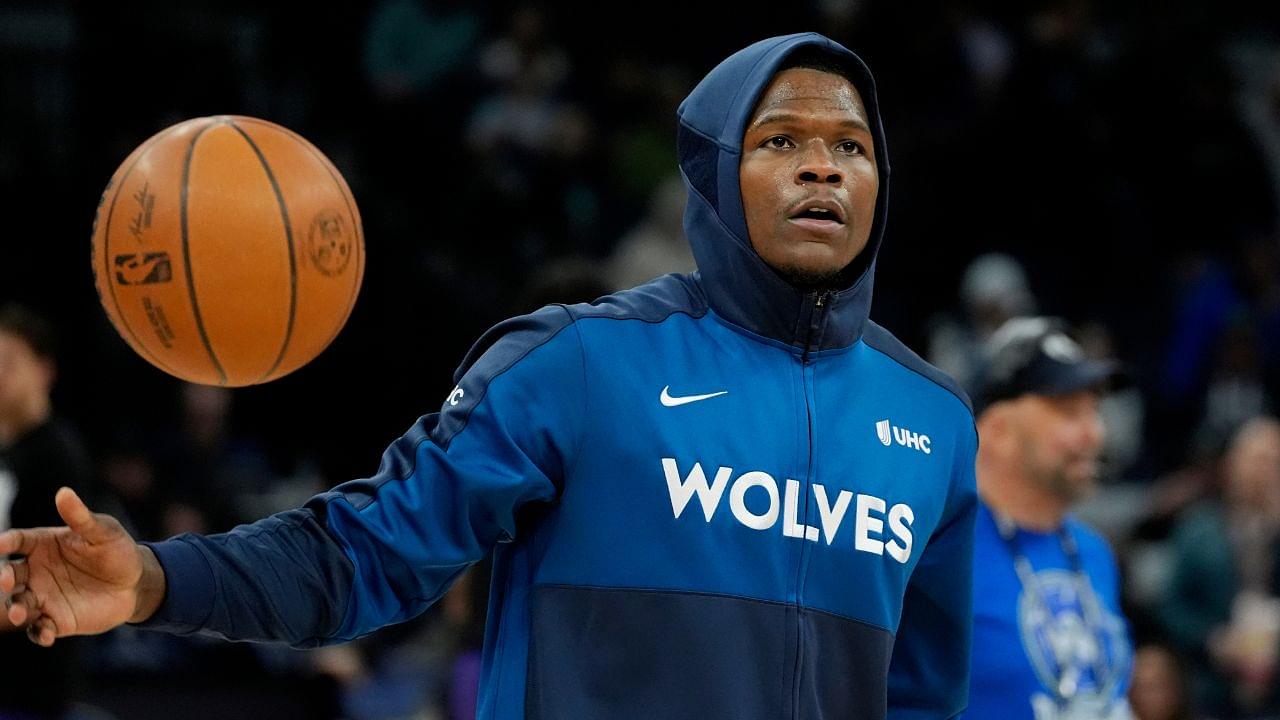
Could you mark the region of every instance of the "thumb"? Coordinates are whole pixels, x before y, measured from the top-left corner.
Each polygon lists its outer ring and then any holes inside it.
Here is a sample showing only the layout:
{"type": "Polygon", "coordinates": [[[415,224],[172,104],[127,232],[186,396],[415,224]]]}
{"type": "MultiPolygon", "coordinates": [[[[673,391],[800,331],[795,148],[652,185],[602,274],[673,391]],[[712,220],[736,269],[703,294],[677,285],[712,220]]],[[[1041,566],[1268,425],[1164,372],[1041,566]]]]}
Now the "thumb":
{"type": "Polygon", "coordinates": [[[72,489],[68,487],[61,487],[55,497],[55,503],[60,516],[71,530],[82,537],[91,545],[108,541],[114,536],[113,529],[99,520],[72,489]]]}

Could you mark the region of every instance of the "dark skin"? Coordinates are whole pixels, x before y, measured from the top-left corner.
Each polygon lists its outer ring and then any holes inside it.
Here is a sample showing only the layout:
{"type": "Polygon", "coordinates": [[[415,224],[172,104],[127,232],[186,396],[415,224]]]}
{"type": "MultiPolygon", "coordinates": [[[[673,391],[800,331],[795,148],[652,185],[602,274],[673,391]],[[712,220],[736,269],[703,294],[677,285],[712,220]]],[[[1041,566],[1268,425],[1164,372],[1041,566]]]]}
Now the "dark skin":
{"type": "Polygon", "coordinates": [[[806,290],[830,290],[842,272],[867,245],[871,231],[879,182],[868,116],[858,90],[843,76],[807,68],[793,68],[778,73],[761,96],[744,133],[740,184],[750,241],[761,258],[792,284],[806,290]]]}
{"type": "Polygon", "coordinates": [[[153,615],[165,594],[165,576],[152,550],[133,541],[118,521],[108,515],[92,513],[72,490],[63,487],[55,497],[56,508],[67,526],[56,528],[16,529],[0,533],[0,561],[15,553],[26,557],[21,563],[0,562],[0,595],[4,595],[7,619],[13,626],[24,627],[33,641],[47,647],[60,637],[102,633],[128,621],[139,622],[153,615]]]}

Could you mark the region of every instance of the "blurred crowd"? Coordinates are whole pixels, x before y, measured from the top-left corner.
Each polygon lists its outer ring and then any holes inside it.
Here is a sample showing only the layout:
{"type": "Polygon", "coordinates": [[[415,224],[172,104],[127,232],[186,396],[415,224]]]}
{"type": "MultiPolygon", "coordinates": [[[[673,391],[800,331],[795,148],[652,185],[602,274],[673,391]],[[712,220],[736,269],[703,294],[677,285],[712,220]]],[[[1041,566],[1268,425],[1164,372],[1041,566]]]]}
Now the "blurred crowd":
{"type": "MultiPolygon", "coordinates": [[[[1280,717],[1280,334],[1280,10],[1217,2],[1140,3],[1073,0],[897,3],[886,0],[812,0],[756,10],[682,5],[385,0],[318,11],[295,3],[189,2],[137,6],[56,2],[0,2],[0,194],[8,239],[0,265],[0,306],[16,301],[46,318],[58,340],[25,359],[48,369],[54,415],[74,428],[88,463],[85,494],[145,541],[185,531],[217,531],[300,503],[315,491],[375,471],[381,449],[448,394],[453,368],[479,333],[501,318],[552,302],[584,301],[665,273],[694,269],[681,227],[685,191],[675,167],[674,118],[679,101],[718,58],[760,37],[814,28],[859,51],[877,75],[894,175],[886,244],[880,256],[873,317],[963,384],[972,378],[985,339],[1007,318],[1040,312],[1069,318],[1089,354],[1122,359],[1130,381],[1106,398],[1107,470],[1101,489],[1080,513],[1108,534],[1123,564],[1127,611],[1138,646],[1131,698],[1139,720],[1280,717]],[[363,293],[345,332],[314,364],[268,386],[233,391],[177,383],[135,356],[113,332],[93,293],[86,245],[97,196],[118,163],[149,135],[183,118],[224,113],[255,115],[298,130],[331,157],[352,186],[364,218],[369,258],[363,293]]],[[[67,681],[77,718],[224,717],[473,718],[488,577],[477,567],[423,618],[348,645],[309,651],[154,634],[127,628],[74,645],[67,681]]],[[[0,431],[31,376],[20,392],[0,355],[0,431]]],[[[0,468],[0,507],[17,502],[0,468]]]]}

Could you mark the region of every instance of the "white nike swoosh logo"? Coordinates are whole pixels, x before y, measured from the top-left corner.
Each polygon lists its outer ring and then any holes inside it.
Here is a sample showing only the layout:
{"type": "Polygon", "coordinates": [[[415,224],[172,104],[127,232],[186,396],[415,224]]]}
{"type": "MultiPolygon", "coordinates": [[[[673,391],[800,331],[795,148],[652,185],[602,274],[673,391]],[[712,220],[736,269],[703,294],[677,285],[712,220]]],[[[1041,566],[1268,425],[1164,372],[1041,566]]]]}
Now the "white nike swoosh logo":
{"type": "Polygon", "coordinates": [[[723,395],[728,394],[728,391],[721,391],[707,394],[677,397],[672,397],[669,393],[669,385],[663,388],[660,396],[660,400],[663,406],[670,407],[674,407],[723,395]]]}

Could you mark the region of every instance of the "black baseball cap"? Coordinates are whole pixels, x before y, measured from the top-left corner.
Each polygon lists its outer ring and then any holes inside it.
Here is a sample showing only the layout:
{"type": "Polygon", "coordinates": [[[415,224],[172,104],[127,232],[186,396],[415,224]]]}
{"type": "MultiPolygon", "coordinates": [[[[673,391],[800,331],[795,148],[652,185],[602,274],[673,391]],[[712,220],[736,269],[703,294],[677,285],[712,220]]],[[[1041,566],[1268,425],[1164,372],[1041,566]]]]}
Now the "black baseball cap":
{"type": "Polygon", "coordinates": [[[986,345],[983,365],[978,374],[974,395],[975,412],[981,412],[993,403],[1030,394],[1057,396],[1092,388],[1105,388],[1123,379],[1122,367],[1116,361],[1087,358],[1079,344],[1067,334],[1067,324],[1059,318],[1045,317],[1018,317],[1006,321],[992,336],[986,345]]]}

